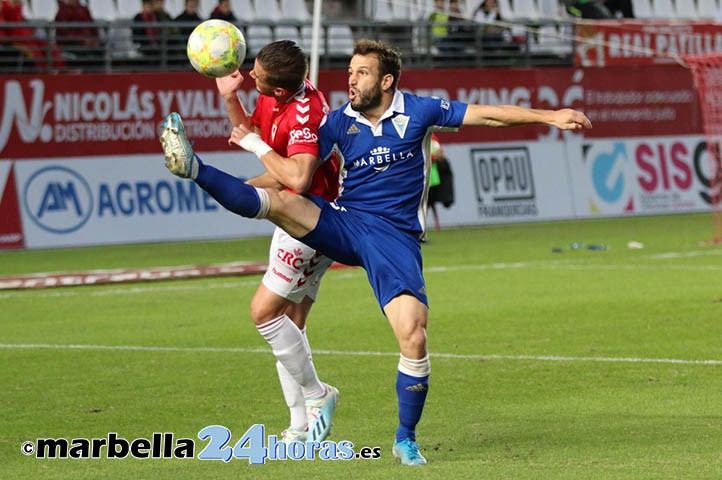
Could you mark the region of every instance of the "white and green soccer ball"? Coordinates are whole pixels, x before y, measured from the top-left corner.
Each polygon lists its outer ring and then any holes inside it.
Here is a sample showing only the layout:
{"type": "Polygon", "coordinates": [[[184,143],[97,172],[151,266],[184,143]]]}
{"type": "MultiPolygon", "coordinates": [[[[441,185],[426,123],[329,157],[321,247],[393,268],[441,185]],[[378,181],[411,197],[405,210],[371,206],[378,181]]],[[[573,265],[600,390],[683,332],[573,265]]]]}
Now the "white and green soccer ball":
{"type": "Polygon", "coordinates": [[[196,27],[188,38],[187,47],[187,54],[191,64],[196,71],[208,77],[218,78],[226,76],[239,69],[245,58],[246,52],[246,43],[242,32],[235,25],[223,20],[211,19],[203,22],[196,27]]]}

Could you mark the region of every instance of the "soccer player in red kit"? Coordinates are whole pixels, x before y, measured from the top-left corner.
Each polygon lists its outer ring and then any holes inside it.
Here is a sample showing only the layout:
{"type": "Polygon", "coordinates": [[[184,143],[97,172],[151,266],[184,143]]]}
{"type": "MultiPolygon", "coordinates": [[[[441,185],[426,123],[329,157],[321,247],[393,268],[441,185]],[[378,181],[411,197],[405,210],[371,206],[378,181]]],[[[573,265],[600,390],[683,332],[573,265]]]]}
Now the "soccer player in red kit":
{"type": "MultiPolygon", "coordinates": [[[[256,133],[248,136],[244,149],[257,154],[267,172],[247,182],[259,188],[270,187],[291,189],[296,192],[317,195],[331,201],[338,195],[338,162],[321,162],[318,156],[319,144],[318,129],[329,108],[322,93],[307,80],[308,63],[300,47],[291,41],[279,41],[267,45],[257,53],[251,75],[260,94],[252,117],[245,110],[236,95],[244,79],[239,72],[217,80],[217,87],[223,98],[229,118],[234,126],[243,124],[256,133]]],[[[280,228],[275,229],[270,249],[268,269],[251,302],[251,317],[261,335],[268,341],[277,360],[276,365],[284,396],[290,411],[290,425],[282,434],[283,441],[321,441],[328,435],[338,397],[337,389],[320,381],[311,358],[311,352],[305,332],[306,321],[316,296],[321,278],[332,262],[328,257],[293,238],[280,228]]]]}

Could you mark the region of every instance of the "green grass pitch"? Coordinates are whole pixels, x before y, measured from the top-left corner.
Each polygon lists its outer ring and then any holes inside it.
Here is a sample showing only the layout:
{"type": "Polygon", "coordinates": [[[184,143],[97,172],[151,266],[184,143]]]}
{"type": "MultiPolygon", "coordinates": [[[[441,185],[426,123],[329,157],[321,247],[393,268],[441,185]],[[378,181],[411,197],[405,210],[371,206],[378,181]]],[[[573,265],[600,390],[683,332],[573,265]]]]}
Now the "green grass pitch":
{"type": "MultiPolygon", "coordinates": [[[[278,434],[287,424],[287,413],[276,377],[273,357],[249,320],[248,303],[261,276],[0,292],[0,461],[3,479],[197,478],[388,479],[400,478],[569,479],[720,479],[722,471],[722,246],[700,247],[697,242],[711,237],[712,218],[702,214],[494,226],[431,232],[423,250],[431,306],[428,332],[432,363],[431,388],[417,438],[430,464],[412,471],[395,463],[390,449],[396,422],[394,383],[397,359],[395,340],[360,269],[333,270],[326,275],[308,327],[320,378],[338,387],[342,396],[331,439],[381,447],[381,459],[344,461],[272,461],[260,466],[236,459],[229,462],[173,459],[40,459],[20,453],[21,443],[39,438],[106,438],[111,431],[130,441],[164,431],[196,440],[196,456],[205,443],[196,437],[201,428],[215,423],[230,428],[234,442],[254,423],[265,423],[268,434],[278,434]],[[569,249],[571,243],[606,244],[607,250],[569,249]],[[644,249],[627,249],[628,241],[642,242],[644,249]]],[[[156,244],[0,253],[0,274],[218,263],[243,260],[266,261],[268,238],[251,240],[156,244]]]]}

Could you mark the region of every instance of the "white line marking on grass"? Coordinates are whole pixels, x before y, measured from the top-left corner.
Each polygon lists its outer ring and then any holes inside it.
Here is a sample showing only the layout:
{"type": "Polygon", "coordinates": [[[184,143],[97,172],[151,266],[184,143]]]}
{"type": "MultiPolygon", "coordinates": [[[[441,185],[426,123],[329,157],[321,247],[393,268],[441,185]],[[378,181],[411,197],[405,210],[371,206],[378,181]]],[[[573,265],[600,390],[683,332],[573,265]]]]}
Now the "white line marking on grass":
{"type": "Polygon", "coordinates": [[[647,258],[662,259],[671,259],[692,257],[707,256],[713,256],[722,255],[722,249],[718,249],[714,250],[702,250],[683,252],[670,252],[658,254],[648,255],[647,258]]]}
{"type": "MultiPolygon", "coordinates": [[[[431,353],[430,356],[437,358],[459,359],[464,360],[502,360],[525,361],[566,362],[628,363],[678,364],[687,365],[722,365],[722,360],[694,360],[659,358],[622,357],[579,357],[557,356],[513,355],[431,353]]],[[[199,347],[177,347],[118,345],[49,344],[0,344],[0,349],[23,349],[90,350],[133,351],[158,352],[194,352],[203,353],[207,352],[234,353],[259,353],[268,354],[272,352],[267,348],[199,347]]],[[[348,351],[332,350],[313,350],[314,355],[397,357],[398,353],[392,352],[348,351]]]]}

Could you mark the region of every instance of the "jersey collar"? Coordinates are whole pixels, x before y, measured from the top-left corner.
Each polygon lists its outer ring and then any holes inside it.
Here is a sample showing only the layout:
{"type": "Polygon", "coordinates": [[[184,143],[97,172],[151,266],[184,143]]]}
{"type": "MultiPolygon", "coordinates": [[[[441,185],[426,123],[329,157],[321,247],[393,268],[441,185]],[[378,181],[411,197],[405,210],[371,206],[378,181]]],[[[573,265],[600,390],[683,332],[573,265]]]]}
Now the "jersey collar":
{"type": "Polygon", "coordinates": [[[283,102],[276,102],[277,105],[287,104],[295,100],[303,98],[305,95],[307,86],[305,80],[304,82],[301,86],[295,93],[290,96],[289,96],[287,100],[283,102]]]}
{"type": "Polygon", "coordinates": [[[391,103],[387,110],[383,113],[376,127],[375,127],[359,112],[353,110],[349,102],[344,110],[344,114],[355,119],[358,123],[367,125],[373,130],[381,127],[383,120],[391,117],[396,113],[404,113],[405,109],[404,96],[399,90],[396,90],[391,103]]]}

